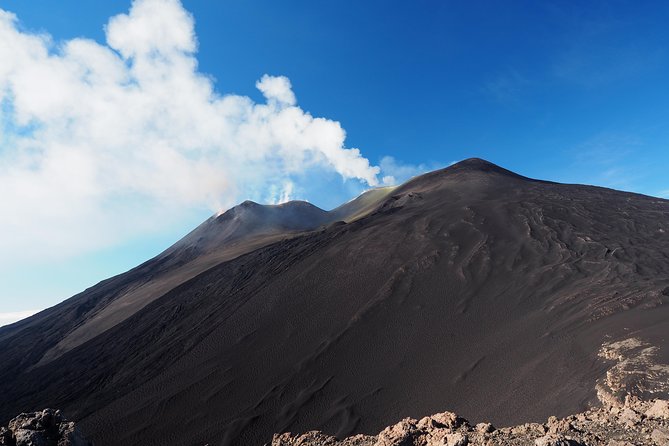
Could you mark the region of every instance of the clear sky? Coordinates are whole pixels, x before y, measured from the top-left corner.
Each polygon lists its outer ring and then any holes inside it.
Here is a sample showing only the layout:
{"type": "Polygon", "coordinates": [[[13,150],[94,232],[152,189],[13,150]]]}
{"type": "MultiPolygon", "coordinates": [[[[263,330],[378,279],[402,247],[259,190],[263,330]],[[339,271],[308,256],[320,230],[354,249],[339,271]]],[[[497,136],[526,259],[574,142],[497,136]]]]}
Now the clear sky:
{"type": "Polygon", "coordinates": [[[0,217],[0,323],[52,305],[93,284],[152,257],[215,212],[248,198],[265,203],[302,198],[328,209],[372,186],[402,181],[415,174],[469,157],[482,157],[524,175],[563,182],[592,184],[669,198],[669,2],[601,1],[335,1],[182,0],[92,1],[76,0],[0,0],[0,189],[3,201],[0,217]]]}

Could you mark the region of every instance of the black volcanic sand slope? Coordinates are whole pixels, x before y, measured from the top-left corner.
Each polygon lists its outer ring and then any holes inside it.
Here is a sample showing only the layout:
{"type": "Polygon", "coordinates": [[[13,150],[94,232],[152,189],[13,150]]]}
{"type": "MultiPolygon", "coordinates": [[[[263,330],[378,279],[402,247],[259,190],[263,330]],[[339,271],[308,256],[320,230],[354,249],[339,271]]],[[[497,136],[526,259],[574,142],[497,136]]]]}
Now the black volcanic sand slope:
{"type": "Polygon", "coordinates": [[[489,420],[498,425],[541,420],[578,411],[594,400],[594,384],[607,367],[596,356],[603,341],[634,335],[661,345],[669,330],[669,201],[596,187],[550,183],[525,178],[476,158],[414,179],[382,198],[370,214],[348,223],[329,224],[269,244],[220,263],[179,284],[107,330],[43,363],[42,356],[135,281],[150,281],[158,265],[178,259],[160,257],[120,277],[111,279],[27,321],[0,330],[0,422],[37,407],[60,407],[80,424],[82,431],[100,446],[120,444],[162,445],[221,444],[259,445],[271,440],[273,432],[319,430],[333,434],[374,433],[406,416],[417,417],[451,409],[474,421],[489,420]]]}

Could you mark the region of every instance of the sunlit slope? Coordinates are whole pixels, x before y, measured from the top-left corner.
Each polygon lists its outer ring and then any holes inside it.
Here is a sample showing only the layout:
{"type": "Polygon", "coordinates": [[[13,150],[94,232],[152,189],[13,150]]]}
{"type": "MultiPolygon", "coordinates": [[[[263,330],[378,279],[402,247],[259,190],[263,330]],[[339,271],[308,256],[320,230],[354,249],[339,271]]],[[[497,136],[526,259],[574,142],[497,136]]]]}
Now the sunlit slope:
{"type": "MultiPolygon", "coordinates": [[[[594,398],[594,383],[607,368],[596,355],[603,341],[631,334],[660,341],[669,331],[669,201],[597,187],[559,184],[528,179],[476,158],[416,178],[385,195],[364,216],[328,221],[217,264],[174,287],[122,321],[39,367],[41,357],[90,317],[82,296],[0,334],[5,360],[0,366],[1,417],[44,406],[63,407],[79,419],[84,432],[98,444],[264,444],[274,432],[319,430],[335,434],[374,433],[404,417],[454,410],[473,421],[485,419],[497,424],[532,421],[576,412],[594,398]],[[60,318],[72,321],[70,331],[60,327],[60,318]]],[[[102,285],[107,296],[124,295],[124,287],[113,279],[102,285]]],[[[152,281],[145,265],[132,273],[136,280],[152,281]]],[[[190,262],[208,253],[195,249],[190,262]]]]}

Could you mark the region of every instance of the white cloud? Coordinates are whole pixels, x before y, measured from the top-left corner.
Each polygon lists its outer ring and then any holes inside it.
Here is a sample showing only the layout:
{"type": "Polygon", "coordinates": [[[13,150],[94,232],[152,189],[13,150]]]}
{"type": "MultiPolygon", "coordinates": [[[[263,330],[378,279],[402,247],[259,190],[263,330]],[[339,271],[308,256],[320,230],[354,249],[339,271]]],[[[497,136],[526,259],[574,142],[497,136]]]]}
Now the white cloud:
{"type": "Polygon", "coordinates": [[[291,84],[288,78],[284,77],[273,77],[265,74],[256,84],[257,87],[269,101],[275,101],[280,104],[289,106],[297,104],[296,98],[292,90],[291,84]]]}
{"type": "Polygon", "coordinates": [[[156,229],[163,220],[175,221],[184,210],[208,207],[213,211],[228,207],[240,199],[267,196],[272,185],[282,184],[275,194],[278,202],[291,196],[296,176],[311,170],[325,169],[374,186],[380,171],[355,149],[345,147],[345,131],[337,121],[313,116],[298,107],[289,79],[265,75],[255,84],[267,101],[255,104],[249,97],[217,94],[210,77],[198,72],[193,18],[177,0],[136,0],[128,13],[112,17],[106,27],[106,45],[82,38],[56,43],[49,36],[24,32],[17,27],[18,18],[0,9],[0,190],[3,194],[0,242],[3,261],[20,262],[40,258],[52,259],[89,252],[156,229]]]}
{"type": "Polygon", "coordinates": [[[13,323],[26,318],[33,315],[33,314],[37,313],[37,310],[28,310],[30,311],[8,312],[0,312],[0,327],[6,325],[13,323]]]}

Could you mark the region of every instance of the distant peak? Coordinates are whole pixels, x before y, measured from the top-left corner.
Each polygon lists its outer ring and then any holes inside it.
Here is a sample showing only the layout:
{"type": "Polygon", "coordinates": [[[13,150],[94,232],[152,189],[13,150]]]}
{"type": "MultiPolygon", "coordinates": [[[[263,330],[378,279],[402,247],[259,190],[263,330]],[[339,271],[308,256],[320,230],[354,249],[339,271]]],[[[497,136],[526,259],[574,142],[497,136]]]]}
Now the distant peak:
{"type": "Polygon", "coordinates": [[[282,203],[274,204],[260,204],[251,200],[246,200],[235,207],[248,208],[281,208],[304,207],[317,207],[305,200],[295,200],[287,201],[282,203]]]}
{"type": "Polygon", "coordinates": [[[304,200],[293,200],[285,202],[284,202],[277,205],[279,207],[316,207],[316,206],[309,202],[304,200]]]}
{"type": "Polygon", "coordinates": [[[450,166],[450,168],[461,169],[482,170],[486,171],[491,170],[504,170],[499,166],[495,165],[495,164],[483,159],[479,158],[469,158],[458,162],[450,166]]]}
{"type": "Polygon", "coordinates": [[[468,158],[452,165],[443,170],[446,172],[472,172],[495,173],[517,178],[528,179],[524,177],[486,160],[479,158],[468,158]]]}
{"type": "Polygon", "coordinates": [[[262,205],[250,200],[245,200],[245,201],[224,211],[218,213],[215,217],[216,220],[225,220],[241,215],[254,214],[260,211],[264,207],[262,205]]]}

